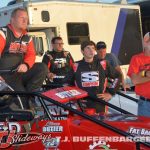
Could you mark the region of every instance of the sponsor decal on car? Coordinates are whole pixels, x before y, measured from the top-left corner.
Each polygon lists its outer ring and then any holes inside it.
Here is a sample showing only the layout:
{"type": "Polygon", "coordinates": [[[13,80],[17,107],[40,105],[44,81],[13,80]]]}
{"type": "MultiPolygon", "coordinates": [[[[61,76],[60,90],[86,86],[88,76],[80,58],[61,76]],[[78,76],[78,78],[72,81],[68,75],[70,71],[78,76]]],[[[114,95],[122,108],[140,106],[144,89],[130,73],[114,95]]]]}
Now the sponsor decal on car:
{"type": "Polygon", "coordinates": [[[143,128],[138,128],[130,127],[128,132],[132,134],[132,135],[145,136],[150,136],[150,130],[143,128]]]}
{"type": "Polygon", "coordinates": [[[45,139],[47,140],[43,141],[43,146],[44,144],[45,148],[57,148],[59,146],[60,142],[60,138],[51,138],[49,139],[45,139]]]}
{"type": "Polygon", "coordinates": [[[40,139],[43,143],[44,142],[49,139],[51,139],[51,134],[48,134],[46,135],[42,133],[28,132],[30,133],[21,133],[21,125],[17,122],[7,122],[5,123],[1,122],[0,125],[0,149],[6,148],[5,149],[13,145],[21,145],[30,144],[36,142],[38,142],[40,139]]]}
{"type": "Polygon", "coordinates": [[[89,145],[89,148],[90,150],[102,148],[100,149],[104,150],[110,150],[110,145],[108,144],[104,141],[99,141],[97,142],[92,143],[94,144],[89,145]]]}
{"type": "Polygon", "coordinates": [[[47,123],[46,124],[43,128],[43,132],[62,132],[63,130],[63,126],[60,125],[60,123],[49,122],[47,123]]]}
{"type": "Polygon", "coordinates": [[[65,91],[56,93],[56,94],[58,97],[64,99],[62,98],[66,98],[76,96],[81,94],[79,91],[75,90],[67,90],[69,91],[65,91]]]}

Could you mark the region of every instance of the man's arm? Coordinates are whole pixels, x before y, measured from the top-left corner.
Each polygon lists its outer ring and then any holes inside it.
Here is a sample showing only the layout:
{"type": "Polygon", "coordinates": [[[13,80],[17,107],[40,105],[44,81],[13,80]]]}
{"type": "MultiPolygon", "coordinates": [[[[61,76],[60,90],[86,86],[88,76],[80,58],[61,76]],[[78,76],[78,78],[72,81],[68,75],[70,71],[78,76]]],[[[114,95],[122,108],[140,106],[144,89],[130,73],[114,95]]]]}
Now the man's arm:
{"type": "Polygon", "coordinates": [[[49,69],[50,67],[50,63],[49,65],[50,61],[50,60],[47,54],[45,53],[43,57],[42,62],[46,64],[48,67],[49,69]]]}
{"type": "Polygon", "coordinates": [[[128,72],[128,75],[131,79],[134,85],[140,84],[150,81],[149,72],[149,70],[146,74],[146,72],[142,72],[145,70],[139,71],[140,66],[137,56],[133,56],[131,60],[128,72]]]}
{"type": "MultiPolygon", "coordinates": [[[[131,76],[130,76],[132,81],[134,85],[140,84],[150,81],[150,77],[147,75],[145,78],[142,74],[143,72],[142,71],[140,72],[136,74],[137,73],[132,73],[131,76]]],[[[148,74],[148,72],[150,72],[149,70],[146,74],[148,74]]]]}
{"type": "Polygon", "coordinates": [[[120,66],[116,66],[115,69],[119,72],[120,72],[122,80],[121,79],[122,86],[124,89],[124,91],[126,91],[126,87],[127,85],[125,83],[124,76],[120,66]]]}
{"type": "Polygon", "coordinates": [[[121,79],[122,85],[123,87],[126,92],[126,85],[124,80],[124,76],[120,66],[120,62],[118,58],[116,57],[117,56],[112,53],[110,53],[109,56],[111,60],[110,65],[111,63],[112,67],[114,67],[119,73],[120,71],[120,73],[122,77],[122,81],[121,79]]]}
{"type": "Polygon", "coordinates": [[[117,71],[107,62],[106,73],[107,78],[109,78],[114,79],[114,80],[109,87],[108,86],[105,92],[101,94],[97,94],[97,97],[107,101],[111,99],[112,97],[116,92],[119,88],[120,86],[121,78],[121,74],[117,71]]]}
{"type": "MultiPolygon", "coordinates": [[[[0,30],[0,58],[1,56],[1,55],[4,49],[6,42],[6,37],[2,30],[0,30]]],[[[0,76],[0,80],[3,81],[5,80],[0,76]]]]}
{"type": "Polygon", "coordinates": [[[30,39],[27,49],[27,51],[24,58],[24,62],[18,66],[18,68],[17,72],[27,72],[27,70],[31,68],[35,62],[35,54],[36,56],[34,46],[32,39],[30,39]]]}
{"type": "Polygon", "coordinates": [[[34,45],[32,40],[32,38],[29,42],[27,50],[27,54],[26,52],[24,59],[24,63],[28,65],[29,68],[31,68],[35,62],[35,59],[36,55],[34,45]]]}
{"type": "Polygon", "coordinates": [[[120,87],[120,83],[122,79],[122,76],[120,72],[119,72],[115,69],[108,63],[107,64],[107,78],[114,79],[107,89],[108,92],[112,95],[113,95],[118,91],[120,87]]]}
{"type": "Polygon", "coordinates": [[[3,31],[1,29],[0,32],[0,57],[4,49],[6,42],[6,37],[3,31]]]}
{"type": "Polygon", "coordinates": [[[53,79],[56,75],[54,73],[50,72],[51,65],[51,61],[53,58],[51,54],[50,55],[48,51],[47,54],[46,52],[43,58],[42,62],[46,64],[48,68],[48,72],[47,77],[52,83],[53,81],[53,79]]]}

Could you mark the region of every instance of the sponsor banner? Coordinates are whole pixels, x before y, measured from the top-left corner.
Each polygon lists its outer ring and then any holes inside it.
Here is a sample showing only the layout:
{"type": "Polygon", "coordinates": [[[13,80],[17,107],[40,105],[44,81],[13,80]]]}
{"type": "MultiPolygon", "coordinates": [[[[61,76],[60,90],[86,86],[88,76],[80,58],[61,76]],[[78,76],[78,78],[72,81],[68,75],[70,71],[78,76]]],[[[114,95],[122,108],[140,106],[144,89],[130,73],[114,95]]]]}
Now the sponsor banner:
{"type": "Polygon", "coordinates": [[[45,126],[43,128],[43,132],[63,132],[63,126],[60,125],[60,123],[51,122],[47,122],[45,126]]]}
{"type": "Polygon", "coordinates": [[[34,143],[40,141],[44,143],[47,139],[48,140],[52,139],[51,134],[47,134],[31,132],[27,133],[20,133],[22,132],[21,129],[21,124],[20,124],[17,122],[1,122],[0,125],[0,149],[5,149],[13,145],[24,145],[34,143]]]}
{"type": "Polygon", "coordinates": [[[128,129],[130,130],[128,132],[133,135],[144,136],[150,136],[150,130],[143,128],[136,128],[132,127],[128,129]]]}
{"type": "Polygon", "coordinates": [[[75,90],[67,90],[69,91],[65,91],[56,93],[57,96],[62,99],[65,98],[69,97],[73,97],[81,94],[79,91],[75,90]]]}
{"type": "Polygon", "coordinates": [[[72,136],[72,140],[70,141],[69,137],[67,136],[63,137],[63,138],[59,136],[56,137],[59,138],[61,142],[82,142],[82,143],[87,142],[103,141],[108,142],[150,142],[150,137],[148,136],[138,136],[134,137],[130,136],[125,137],[123,136],[72,136]]]}

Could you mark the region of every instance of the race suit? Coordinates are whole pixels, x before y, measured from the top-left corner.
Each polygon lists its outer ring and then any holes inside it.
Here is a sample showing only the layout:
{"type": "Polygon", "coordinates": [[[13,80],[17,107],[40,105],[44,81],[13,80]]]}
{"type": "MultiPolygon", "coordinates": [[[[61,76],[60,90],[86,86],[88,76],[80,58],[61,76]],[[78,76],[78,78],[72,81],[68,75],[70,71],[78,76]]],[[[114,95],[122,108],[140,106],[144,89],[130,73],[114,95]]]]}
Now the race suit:
{"type": "MultiPolygon", "coordinates": [[[[36,90],[41,87],[43,82],[46,77],[47,73],[47,67],[46,65],[41,63],[36,63],[35,65],[35,51],[32,39],[27,33],[26,31],[22,31],[22,36],[18,38],[15,30],[10,24],[5,27],[0,28],[0,57],[0,76],[2,76],[8,85],[10,85],[14,90],[19,91],[31,91],[29,92],[36,90]],[[20,64],[24,64],[28,67],[28,71],[24,73],[19,73],[18,74],[17,69],[20,64]],[[6,72],[9,71],[11,72],[6,72]]],[[[28,107],[25,100],[23,101],[24,105],[28,107]]]]}
{"type": "Polygon", "coordinates": [[[0,43],[1,41],[0,49],[1,59],[5,60],[7,61],[6,65],[5,63],[1,64],[1,69],[15,69],[19,64],[24,63],[26,64],[28,68],[31,68],[33,65],[35,61],[35,52],[33,43],[31,37],[28,36],[26,32],[24,32],[22,36],[18,38],[14,35],[16,34],[11,25],[9,24],[8,26],[4,27],[1,28],[0,33],[0,43]]]}
{"type": "MultiPolygon", "coordinates": [[[[116,92],[118,90],[121,79],[121,75],[119,72],[112,68],[106,60],[102,60],[94,59],[95,60],[91,63],[85,62],[84,58],[83,60],[79,61],[74,64],[75,80],[75,84],[80,88],[86,91],[87,91],[90,96],[96,96],[96,94],[100,94],[106,92],[111,93],[109,94],[114,95],[116,92]],[[107,84],[106,79],[109,77],[114,79],[114,81],[110,86],[109,88],[106,88],[107,84]]],[[[93,106],[92,107],[96,108],[97,112],[103,112],[105,107],[100,104],[101,103],[92,102],[89,98],[87,105],[89,107],[93,106]]]]}
{"type": "Polygon", "coordinates": [[[53,50],[51,51],[47,51],[43,58],[43,62],[48,66],[49,70],[49,72],[50,72],[56,75],[52,82],[57,85],[58,84],[62,85],[63,84],[69,84],[69,85],[73,83],[72,77],[73,73],[73,63],[74,61],[71,55],[68,51],[64,51],[64,50],[60,52],[57,52],[53,50]]]}

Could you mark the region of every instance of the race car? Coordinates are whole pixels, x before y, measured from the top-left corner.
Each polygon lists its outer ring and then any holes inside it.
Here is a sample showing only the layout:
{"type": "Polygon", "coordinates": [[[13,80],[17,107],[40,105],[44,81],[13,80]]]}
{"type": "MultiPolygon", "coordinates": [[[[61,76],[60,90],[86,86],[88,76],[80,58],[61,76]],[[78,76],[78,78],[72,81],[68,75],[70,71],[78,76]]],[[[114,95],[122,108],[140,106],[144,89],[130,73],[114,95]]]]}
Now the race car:
{"type": "Polygon", "coordinates": [[[33,110],[18,110],[8,111],[4,109],[0,110],[0,149],[6,149],[13,150],[17,149],[22,150],[29,150],[33,149],[44,150],[67,150],[65,149],[72,150],[104,150],[150,150],[150,119],[145,117],[140,117],[133,115],[114,106],[108,103],[93,97],[89,97],[88,93],[76,87],[65,86],[63,87],[57,88],[42,92],[33,93],[2,91],[0,93],[3,102],[5,95],[34,97],[36,104],[33,108],[33,110]],[[105,104],[116,109],[122,113],[119,114],[106,114],[96,113],[93,108],[88,108],[84,107],[84,101],[90,98],[94,101],[95,100],[105,104]]]}

